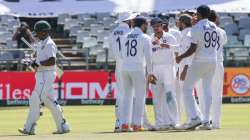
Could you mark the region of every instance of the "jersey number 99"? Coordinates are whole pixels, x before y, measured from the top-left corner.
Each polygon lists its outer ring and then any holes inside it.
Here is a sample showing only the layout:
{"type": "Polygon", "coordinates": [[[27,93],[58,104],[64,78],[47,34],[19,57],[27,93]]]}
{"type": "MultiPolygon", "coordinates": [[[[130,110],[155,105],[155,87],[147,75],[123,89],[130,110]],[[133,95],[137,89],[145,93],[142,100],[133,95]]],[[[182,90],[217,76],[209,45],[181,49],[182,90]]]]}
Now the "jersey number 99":
{"type": "Polygon", "coordinates": [[[220,39],[216,31],[208,32],[207,30],[204,35],[205,44],[205,48],[209,48],[210,46],[214,47],[218,46],[217,50],[220,46],[219,41],[219,39],[220,39]]]}

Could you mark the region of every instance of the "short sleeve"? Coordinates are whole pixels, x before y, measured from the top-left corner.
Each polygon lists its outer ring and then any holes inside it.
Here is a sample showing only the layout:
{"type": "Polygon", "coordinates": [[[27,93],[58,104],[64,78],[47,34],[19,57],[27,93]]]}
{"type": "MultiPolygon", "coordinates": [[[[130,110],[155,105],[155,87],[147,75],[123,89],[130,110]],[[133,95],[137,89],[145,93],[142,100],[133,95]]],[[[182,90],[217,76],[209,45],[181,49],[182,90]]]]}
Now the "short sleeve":
{"type": "MultiPolygon", "coordinates": [[[[186,43],[184,44],[190,47],[192,40],[192,39],[190,31],[188,34],[183,37],[185,37],[184,41],[186,41],[182,43],[186,43]]],[[[192,64],[193,55],[190,56],[185,58],[184,59],[182,62],[182,64],[186,65],[190,65],[189,66],[192,64]]],[[[183,48],[182,53],[186,53],[184,52],[188,50],[187,48],[183,48]]]]}
{"type": "Polygon", "coordinates": [[[195,25],[193,28],[192,26],[191,33],[191,41],[192,39],[191,43],[198,44],[199,36],[197,32],[197,28],[195,25]]]}
{"type": "Polygon", "coordinates": [[[113,46],[112,41],[113,43],[113,38],[112,33],[109,35],[108,44],[109,56],[112,58],[116,59],[114,53],[113,46]]]}
{"type": "Polygon", "coordinates": [[[223,30],[223,34],[222,32],[223,36],[223,45],[222,43],[223,47],[227,42],[228,41],[226,32],[223,30]]]}
{"type": "Polygon", "coordinates": [[[145,37],[143,41],[144,50],[145,56],[147,67],[147,72],[150,73],[152,72],[152,48],[151,50],[152,46],[152,42],[151,44],[152,40],[149,36],[145,35],[145,37]]]}
{"type": "Polygon", "coordinates": [[[180,51],[180,47],[176,37],[172,35],[169,35],[168,38],[168,45],[169,43],[171,50],[172,48],[174,52],[179,52],[180,51]]]}
{"type": "Polygon", "coordinates": [[[57,58],[56,57],[57,50],[55,44],[50,43],[49,45],[48,43],[44,49],[44,52],[47,57],[48,58],[53,57],[57,58]]]}

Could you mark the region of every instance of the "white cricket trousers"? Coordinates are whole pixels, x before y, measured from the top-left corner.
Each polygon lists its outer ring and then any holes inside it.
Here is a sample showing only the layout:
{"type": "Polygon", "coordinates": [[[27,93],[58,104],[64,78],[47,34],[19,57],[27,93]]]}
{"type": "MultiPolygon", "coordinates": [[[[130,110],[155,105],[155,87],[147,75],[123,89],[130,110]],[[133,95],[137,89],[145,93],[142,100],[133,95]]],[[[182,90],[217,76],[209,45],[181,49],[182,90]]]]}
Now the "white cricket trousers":
{"type": "MultiPolygon", "coordinates": [[[[221,111],[223,92],[224,74],[224,69],[223,62],[217,62],[214,76],[212,82],[212,101],[210,118],[212,121],[212,126],[215,128],[220,128],[221,111]]],[[[204,101],[205,99],[203,91],[202,92],[203,86],[202,81],[199,81],[197,85],[197,90],[199,102],[199,106],[203,115],[205,112],[205,106],[206,106],[204,101]]]]}
{"type": "MultiPolygon", "coordinates": [[[[182,81],[180,79],[179,84],[179,93],[176,93],[180,95],[177,96],[177,101],[179,97],[180,103],[177,105],[179,105],[183,108],[180,108],[180,116],[181,114],[182,113],[187,115],[189,114],[188,111],[190,110],[185,109],[187,108],[183,106],[186,106],[184,102],[184,96],[183,98],[184,91],[183,87],[184,85],[184,81],[186,80],[182,81]]],[[[198,105],[199,104],[195,104],[195,108],[198,113],[198,115],[202,120],[203,118],[203,116],[201,111],[198,105]]],[[[195,95],[194,89],[193,88],[193,93],[191,94],[195,95]]],[[[187,121],[189,122],[191,121],[189,117],[187,121]]],[[[197,85],[197,83],[195,86],[196,89],[197,85]]],[[[178,104],[178,101],[177,102],[178,104]]]]}
{"type": "Polygon", "coordinates": [[[223,93],[224,73],[224,69],[223,62],[217,62],[215,73],[212,84],[213,85],[212,96],[212,116],[211,114],[212,120],[212,126],[216,128],[219,128],[221,123],[221,115],[222,101],[223,93]]]}
{"type": "Polygon", "coordinates": [[[124,89],[122,88],[121,77],[121,71],[117,69],[116,69],[115,73],[116,81],[116,86],[117,90],[116,99],[115,110],[116,122],[115,127],[120,128],[121,126],[121,117],[122,113],[121,115],[122,103],[124,89]]]}
{"type": "Polygon", "coordinates": [[[184,94],[183,94],[185,106],[188,114],[187,118],[190,120],[199,116],[200,109],[197,108],[197,103],[192,93],[194,87],[197,82],[201,79],[203,83],[201,84],[205,85],[203,87],[205,109],[203,110],[205,110],[203,115],[204,117],[203,121],[204,123],[209,121],[210,110],[211,106],[212,96],[212,81],[214,74],[216,66],[216,62],[201,62],[193,61],[192,65],[191,66],[188,70],[187,72],[187,76],[183,86],[184,94]]]}
{"type": "Polygon", "coordinates": [[[40,116],[40,109],[42,102],[51,112],[53,117],[58,131],[62,132],[63,130],[62,126],[65,122],[65,121],[62,114],[62,110],[60,106],[57,102],[55,97],[54,96],[54,92],[53,85],[56,75],[56,71],[52,70],[54,71],[44,71],[36,72],[35,76],[36,80],[36,82],[34,90],[33,90],[31,98],[29,100],[29,112],[28,117],[25,124],[25,129],[30,132],[33,131],[34,131],[36,123],[38,120],[40,116]]]}
{"type": "MultiPolygon", "coordinates": [[[[184,65],[179,64],[178,67],[179,72],[178,72],[179,74],[178,75],[179,77],[177,78],[176,78],[175,82],[176,96],[177,104],[178,108],[177,108],[179,119],[180,120],[181,120],[182,113],[183,115],[185,111],[186,111],[184,107],[183,98],[183,85],[184,81],[180,80],[180,77],[181,74],[184,68],[184,65]]],[[[179,122],[179,123],[180,124],[182,122],[179,122]]]]}
{"type": "Polygon", "coordinates": [[[179,118],[175,89],[175,78],[176,78],[175,74],[175,70],[174,66],[168,65],[154,65],[153,68],[153,74],[156,76],[157,80],[156,85],[151,84],[151,88],[153,93],[153,102],[155,115],[156,125],[157,126],[171,125],[175,125],[179,123],[180,122],[179,118]]]}
{"type": "MultiPolygon", "coordinates": [[[[182,113],[184,116],[184,112],[187,116],[188,113],[184,106],[185,106],[184,104],[183,93],[184,95],[183,91],[184,93],[183,89],[184,91],[183,87],[185,79],[184,81],[183,81],[179,79],[176,80],[176,95],[177,99],[178,113],[180,117],[179,119],[181,120],[182,113]]],[[[200,118],[203,118],[202,114],[199,109],[199,107],[196,103],[196,109],[198,113],[200,118]]],[[[184,68],[184,66],[180,65],[179,70],[179,77],[180,79],[180,76],[184,68]]],[[[194,88],[193,91],[193,95],[195,94],[194,92],[194,88]]],[[[189,123],[192,120],[188,120],[189,123]]],[[[197,85],[196,83],[195,87],[195,89],[197,85]]],[[[190,66],[187,68],[190,69],[190,66]]]]}
{"type": "Polygon", "coordinates": [[[124,94],[122,102],[122,124],[130,124],[134,125],[141,126],[143,121],[142,120],[144,112],[145,103],[146,89],[146,83],[145,70],[131,71],[122,70],[122,86],[124,89],[124,94]],[[132,122],[130,122],[131,118],[132,115],[132,122]],[[133,108],[133,103],[134,105],[134,111],[133,108]],[[133,99],[134,96],[134,101],[133,99]]]}
{"type": "Polygon", "coordinates": [[[182,108],[184,107],[183,102],[183,97],[182,93],[183,85],[183,81],[182,81],[178,79],[176,79],[175,82],[176,98],[177,104],[178,109],[177,107],[177,111],[179,118],[178,117],[179,123],[177,124],[180,124],[180,122],[183,110],[182,108]]]}

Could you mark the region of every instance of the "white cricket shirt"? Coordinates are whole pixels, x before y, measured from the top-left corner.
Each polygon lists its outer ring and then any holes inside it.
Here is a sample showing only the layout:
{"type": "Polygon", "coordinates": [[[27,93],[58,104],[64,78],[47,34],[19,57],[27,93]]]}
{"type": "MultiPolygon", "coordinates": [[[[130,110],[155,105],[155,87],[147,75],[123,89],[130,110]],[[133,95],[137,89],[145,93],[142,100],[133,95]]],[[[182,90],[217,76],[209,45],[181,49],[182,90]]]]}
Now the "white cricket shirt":
{"type": "Polygon", "coordinates": [[[203,19],[201,20],[193,26],[191,31],[192,43],[197,44],[197,48],[195,53],[194,56],[193,61],[216,61],[217,57],[217,50],[219,42],[218,38],[219,34],[219,32],[217,26],[212,22],[211,22],[207,19],[203,19]]]}
{"type": "Polygon", "coordinates": [[[217,61],[219,62],[223,62],[224,58],[223,57],[223,50],[224,46],[227,42],[227,37],[226,33],[222,28],[218,27],[218,31],[220,32],[219,40],[220,44],[219,43],[219,48],[217,48],[217,61]]]}
{"type": "Polygon", "coordinates": [[[110,35],[109,42],[110,45],[109,48],[110,55],[116,60],[116,70],[119,70],[121,67],[121,48],[122,44],[121,44],[122,42],[120,41],[124,40],[125,35],[129,32],[130,32],[130,28],[129,28],[128,24],[124,23],[120,23],[119,26],[114,29],[110,35]]]}
{"type": "MultiPolygon", "coordinates": [[[[163,34],[161,38],[159,39],[160,43],[161,44],[165,44],[170,46],[170,48],[163,48],[159,45],[152,45],[152,64],[155,65],[174,65],[175,59],[175,58],[174,52],[176,51],[177,43],[176,38],[174,36],[167,32],[163,32],[163,34]]],[[[154,41],[155,34],[153,33],[151,36],[152,41],[154,41]]]]}
{"type": "Polygon", "coordinates": [[[168,34],[169,32],[171,34],[176,38],[177,46],[175,51],[179,53],[180,53],[180,47],[179,49],[180,45],[179,47],[181,41],[182,35],[180,31],[176,29],[172,28],[169,28],[168,34]]]}
{"type": "Polygon", "coordinates": [[[47,60],[51,57],[55,57],[56,58],[57,49],[56,45],[53,40],[52,40],[50,36],[49,36],[44,40],[40,41],[38,45],[37,44],[36,52],[37,56],[36,59],[36,63],[39,65],[38,70],[38,71],[55,70],[56,70],[56,65],[52,66],[44,66],[40,65],[40,62],[43,61],[47,60]]]}
{"type": "MultiPolygon", "coordinates": [[[[180,43],[180,54],[182,54],[186,52],[190,47],[192,41],[191,34],[191,27],[187,27],[189,28],[186,28],[181,31],[182,37],[180,43]]],[[[181,65],[183,66],[188,65],[190,66],[192,62],[193,56],[193,55],[190,56],[185,58],[181,61],[181,65]]]]}
{"type": "Polygon", "coordinates": [[[140,28],[136,27],[130,31],[126,36],[126,37],[122,42],[122,70],[132,71],[139,70],[144,70],[145,68],[145,62],[146,64],[147,70],[149,73],[152,72],[152,61],[151,56],[152,58],[151,43],[151,38],[146,34],[142,32],[140,28]]]}

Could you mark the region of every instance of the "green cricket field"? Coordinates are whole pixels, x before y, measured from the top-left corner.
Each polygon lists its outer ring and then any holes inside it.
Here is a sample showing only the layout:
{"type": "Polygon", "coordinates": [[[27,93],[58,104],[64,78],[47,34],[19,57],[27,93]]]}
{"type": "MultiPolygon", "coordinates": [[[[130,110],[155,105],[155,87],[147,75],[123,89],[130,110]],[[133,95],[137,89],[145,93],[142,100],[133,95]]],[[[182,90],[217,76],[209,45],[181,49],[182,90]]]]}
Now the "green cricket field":
{"type": "MultiPolygon", "coordinates": [[[[36,131],[36,135],[28,136],[23,135],[18,133],[17,129],[22,128],[28,113],[28,107],[0,107],[0,140],[250,140],[250,104],[223,104],[222,125],[221,129],[217,130],[204,131],[200,130],[192,131],[181,132],[165,131],[149,132],[113,133],[114,124],[115,120],[114,111],[114,106],[64,106],[63,109],[64,115],[71,127],[71,132],[67,134],[59,135],[54,135],[51,133],[55,131],[55,125],[52,118],[51,114],[47,108],[42,109],[44,115],[39,119],[36,131]]],[[[151,122],[153,123],[153,115],[154,117],[152,106],[148,104],[147,108],[147,112],[151,122]]]]}

